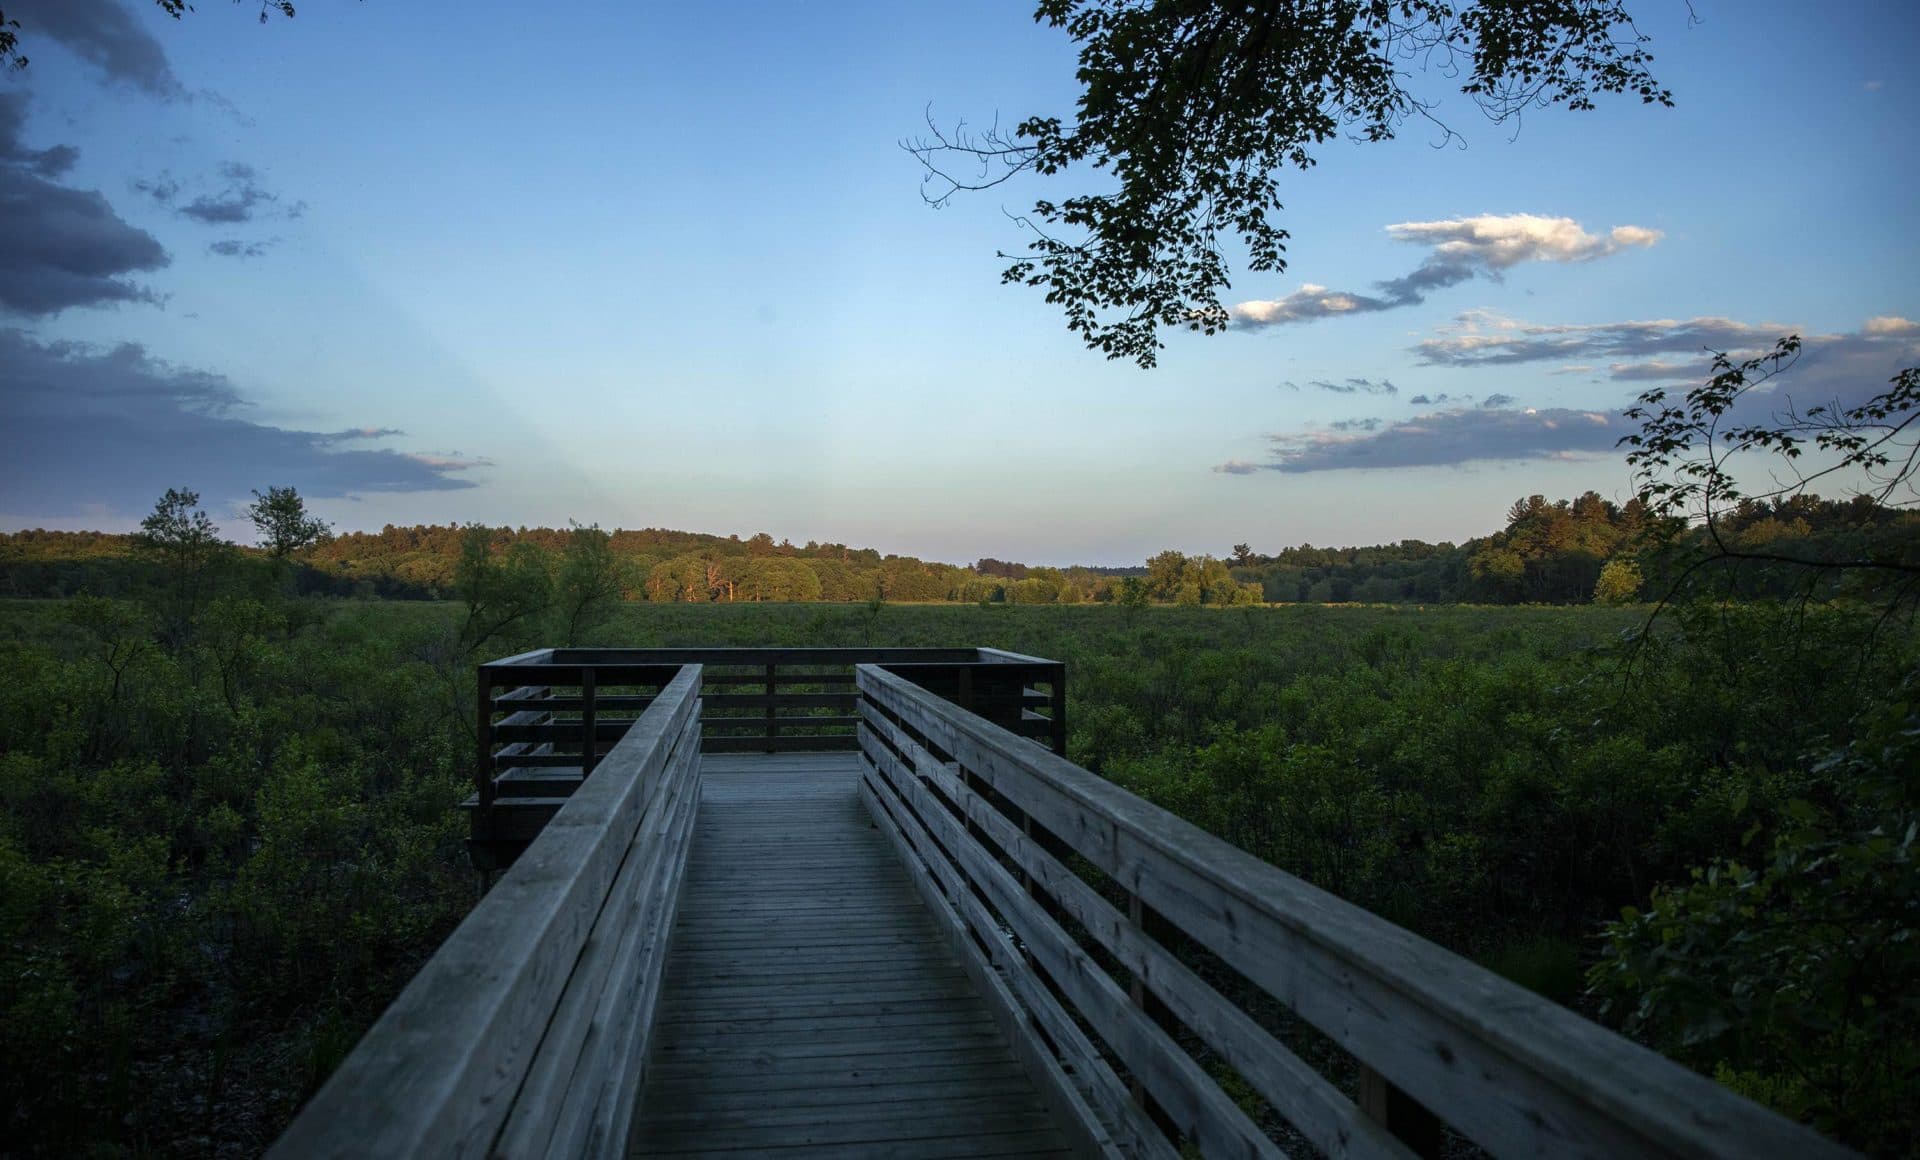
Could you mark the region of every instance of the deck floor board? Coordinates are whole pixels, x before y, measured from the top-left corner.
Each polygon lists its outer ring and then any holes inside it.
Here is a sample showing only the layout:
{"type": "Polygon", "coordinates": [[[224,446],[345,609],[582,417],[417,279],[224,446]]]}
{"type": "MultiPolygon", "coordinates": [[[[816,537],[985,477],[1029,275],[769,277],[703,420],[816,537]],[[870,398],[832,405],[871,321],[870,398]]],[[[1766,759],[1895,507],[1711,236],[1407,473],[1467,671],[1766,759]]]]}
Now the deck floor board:
{"type": "Polygon", "coordinates": [[[857,795],[858,759],[853,753],[704,756],[702,800],[660,1001],[634,1139],[636,1155],[777,1156],[1065,1156],[1066,1142],[962,968],[949,951],[884,838],[872,828],[857,795]]]}

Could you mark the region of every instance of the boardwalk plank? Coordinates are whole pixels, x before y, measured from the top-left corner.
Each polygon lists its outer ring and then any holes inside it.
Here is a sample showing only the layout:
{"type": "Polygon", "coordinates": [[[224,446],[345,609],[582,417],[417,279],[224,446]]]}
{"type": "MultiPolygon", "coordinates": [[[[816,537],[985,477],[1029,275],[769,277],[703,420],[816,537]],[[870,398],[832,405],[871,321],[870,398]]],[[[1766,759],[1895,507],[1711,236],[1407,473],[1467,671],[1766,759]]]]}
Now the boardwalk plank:
{"type": "Polygon", "coordinates": [[[858,758],[837,754],[707,755],[702,799],[635,1127],[635,1154],[720,1156],[775,1149],[790,1160],[814,1156],[929,1157],[1063,1155],[1066,1141],[1051,1124],[1032,1081],[923,906],[924,902],[857,799],[858,758]]]}

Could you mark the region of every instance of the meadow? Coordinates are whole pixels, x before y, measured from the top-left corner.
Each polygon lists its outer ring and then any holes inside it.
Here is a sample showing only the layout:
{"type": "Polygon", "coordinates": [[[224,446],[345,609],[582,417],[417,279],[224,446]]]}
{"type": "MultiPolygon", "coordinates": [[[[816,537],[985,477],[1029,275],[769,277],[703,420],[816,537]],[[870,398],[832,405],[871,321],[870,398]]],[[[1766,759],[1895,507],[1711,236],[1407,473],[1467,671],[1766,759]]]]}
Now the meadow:
{"type": "MultiPolygon", "coordinates": [[[[1917,652],[1909,630],[1839,609],[1758,604],[1670,608],[1646,635],[1647,607],[912,605],[615,603],[586,640],[605,645],[982,645],[1056,658],[1068,664],[1069,757],[1280,866],[1650,1043],[1746,1092],[1875,1151],[1898,1151],[1915,1137],[1903,1092],[1916,1064],[1913,836],[1917,652]]],[[[25,1153],[256,1154],[477,897],[457,803],[470,788],[472,662],[555,639],[539,616],[506,626],[476,655],[462,641],[462,604],[295,598],[256,589],[211,598],[182,635],[158,639],[142,605],[94,598],[0,602],[0,1052],[7,1137],[25,1153]]]]}

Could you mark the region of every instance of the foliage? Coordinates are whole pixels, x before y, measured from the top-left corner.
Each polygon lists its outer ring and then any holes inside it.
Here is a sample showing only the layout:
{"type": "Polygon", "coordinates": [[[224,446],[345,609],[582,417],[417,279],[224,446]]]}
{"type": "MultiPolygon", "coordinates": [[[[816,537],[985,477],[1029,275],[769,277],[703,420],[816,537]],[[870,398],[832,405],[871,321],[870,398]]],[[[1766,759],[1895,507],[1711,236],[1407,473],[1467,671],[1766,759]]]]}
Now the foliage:
{"type": "Polygon", "coordinates": [[[498,555],[494,549],[495,532],[489,528],[477,524],[467,528],[461,542],[461,553],[454,577],[455,591],[467,612],[458,637],[467,651],[478,650],[513,628],[530,623],[548,610],[552,599],[552,584],[542,552],[527,542],[514,542],[498,555]]]}
{"type": "Polygon", "coordinates": [[[1595,603],[1605,605],[1620,605],[1632,603],[1638,599],[1643,581],[1642,573],[1637,563],[1630,559],[1615,559],[1603,565],[1596,580],[1593,597],[1595,603]]]}
{"type": "MultiPolygon", "coordinates": [[[[1145,600],[1171,603],[1197,595],[1203,604],[1285,603],[1582,603],[1593,599],[1601,569],[1609,560],[1631,560],[1651,590],[1660,591],[1680,574],[1703,533],[1696,531],[1662,547],[1645,533],[1654,522],[1637,499],[1616,505],[1591,492],[1565,501],[1526,496],[1514,504],[1501,531],[1460,544],[1415,542],[1348,548],[1288,547],[1266,556],[1241,543],[1225,562],[1175,551],[1164,557],[1145,600]],[[1180,581],[1165,582],[1176,560],[1180,581]]],[[[855,603],[879,592],[896,602],[1126,604],[1128,577],[1145,579],[1155,566],[1041,568],[990,558],[962,567],[829,543],[791,544],[763,532],[747,539],[648,528],[604,532],[621,599],[689,603],[806,600],[855,603]]],[[[387,527],[378,532],[348,532],[300,553],[284,582],[303,595],[441,599],[456,593],[465,529],[445,526],[387,527]]],[[[1750,500],[1727,515],[1721,533],[1745,545],[1826,558],[1920,550],[1920,517],[1858,498],[1839,504],[1802,494],[1771,503],[1750,500]]],[[[0,593],[61,596],[79,591],[132,596],[149,583],[130,559],[127,537],[34,530],[0,536],[0,593]]],[[[490,552],[536,554],[561,588],[569,551],[593,550],[593,562],[580,576],[589,611],[612,604],[604,589],[607,561],[572,529],[502,528],[489,531],[490,552]]],[[[1742,577],[1749,595],[1797,595],[1793,575],[1783,571],[1742,577]]],[[[569,599],[556,589],[552,640],[566,640],[569,599]]],[[[237,549],[242,563],[258,554],[237,549]]]]}
{"type": "Polygon", "coordinates": [[[213,571],[226,559],[228,548],[208,514],[199,507],[199,495],[191,490],[169,488],[141,523],[141,531],[134,541],[140,550],[158,564],[165,578],[162,590],[156,594],[167,642],[174,648],[181,648],[214,582],[213,571]]]}
{"type": "MultiPolygon", "coordinates": [[[[0,1067],[28,1079],[1,1109],[16,1151],[260,1149],[472,901],[457,809],[470,756],[471,657],[457,638],[470,613],[463,606],[297,599],[228,571],[183,653],[139,643],[150,614],[133,601],[0,602],[0,924],[0,1067]]],[[[1595,924],[1713,860],[1738,857],[1756,820],[1766,842],[1789,825],[1792,799],[1840,802],[1854,774],[1835,768],[1812,780],[1799,756],[1826,734],[1847,745],[1862,692],[1889,689],[1916,659],[1911,640],[1891,638],[1860,667],[1861,617],[1842,610],[1732,606],[1683,611],[1647,642],[1632,686],[1618,683],[1619,636],[1640,614],[1611,608],[1256,607],[1226,615],[1210,607],[909,606],[620,603],[593,635],[610,646],[986,644],[1067,662],[1072,758],[1384,916],[1566,999],[1569,947],[1591,947],[1595,924]]],[[[485,647],[505,651],[551,641],[552,624],[536,612],[504,626],[485,647]]],[[[509,569],[509,546],[469,533],[490,569],[509,569]]]]}
{"type": "Polygon", "coordinates": [[[1049,178],[1077,168],[1109,175],[1118,189],[1037,201],[1020,223],[1036,236],[1002,279],[1043,289],[1090,348],[1152,367],[1162,326],[1217,332],[1229,321],[1219,295],[1229,279],[1226,244],[1237,235],[1255,272],[1283,272],[1288,231],[1269,220],[1280,209],[1278,173],[1312,168],[1316,148],[1340,136],[1371,141],[1390,139],[1409,116],[1432,117],[1432,106],[1408,87],[1410,66],[1438,65],[1494,122],[1506,121],[1533,107],[1557,104],[1588,110],[1601,94],[1632,94],[1649,103],[1672,104],[1648,70],[1652,58],[1622,3],[1545,0],[1435,0],[1305,5],[1279,0],[1227,5],[1139,0],[1040,0],[1034,19],[1066,32],[1079,47],[1080,94],[1074,120],[1037,114],[1004,131],[942,133],[929,119],[931,138],[906,145],[928,170],[922,195],[937,206],[959,192],[990,188],[1026,173],[1049,178]]]}
{"type": "Polygon", "coordinates": [[[1776,406],[1774,389],[1799,358],[1803,342],[1790,334],[1764,354],[1737,361],[1724,352],[1715,354],[1712,377],[1675,401],[1664,388],[1649,389],[1625,415],[1641,423],[1640,433],[1623,438],[1640,497],[1659,519],[1652,527],[1686,559],[1676,585],[1707,569],[1726,591],[1754,582],[1867,599],[1889,614],[1920,604],[1920,540],[1913,517],[1893,518],[1920,499],[1920,425],[1920,367],[1894,374],[1886,387],[1849,406],[1836,400],[1803,409],[1788,398],[1776,406]],[[1846,535],[1812,538],[1802,516],[1820,514],[1821,503],[1809,488],[1821,482],[1857,487],[1846,535]],[[1754,492],[1740,482],[1736,471],[1765,475],[1767,484],[1754,492]]]}
{"type": "MultiPolygon", "coordinates": [[[[1920,681],[1910,677],[1894,697],[1874,707],[1852,742],[1813,763],[1757,865],[1735,857],[1715,859],[1684,882],[1656,888],[1645,912],[1629,907],[1609,926],[1606,957],[1592,970],[1591,983],[1633,1030],[1650,1036],[1660,1047],[1867,1149],[1889,1155],[1910,1152],[1920,1140],[1910,1085],[1920,1066],[1920,765],[1920,681]]],[[[1756,819],[1747,837],[1756,840],[1768,825],[1756,819]]]]}
{"type": "Polygon", "coordinates": [[[0,635],[0,943],[0,1114],[10,1154],[258,1153],[319,1077],[305,1065],[326,1026],[364,1027],[471,902],[457,804],[470,736],[442,673],[418,659],[441,628],[391,609],[313,609],[267,588],[264,601],[228,570],[177,647],[156,642],[157,620],[140,603],[96,597],[6,609],[0,635]]]}
{"type": "Polygon", "coordinates": [[[275,559],[283,559],[331,539],[331,527],[327,522],[309,514],[302,499],[293,487],[270,486],[265,494],[253,490],[255,500],[245,511],[256,529],[261,546],[275,559]]]}
{"type": "Polygon", "coordinates": [[[620,601],[625,584],[624,568],[611,549],[611,537],[596,525],[576,525],[561,557],[554,585],[555,610],[559,619],[559,643],[574,645],[584,643],[588,635],[604,622],[613,605],[620,601]]]}

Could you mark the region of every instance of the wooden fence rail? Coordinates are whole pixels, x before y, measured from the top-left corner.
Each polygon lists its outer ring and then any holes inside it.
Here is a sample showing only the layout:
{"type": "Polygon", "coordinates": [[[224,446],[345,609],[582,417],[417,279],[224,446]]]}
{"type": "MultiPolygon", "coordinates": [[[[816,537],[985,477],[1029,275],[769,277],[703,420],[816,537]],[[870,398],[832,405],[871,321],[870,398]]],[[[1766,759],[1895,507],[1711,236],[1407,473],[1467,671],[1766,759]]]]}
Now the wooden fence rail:
{"type": "Polygon", "coordinates": [[[626,1145],[701,788],[701,669],[680,666],[516,862],[406,987],[269,1153],[284,1158],[388,1156],[564,1156],[621,1154],[626,1145]]]}
{"type": "Polygon", "coordinates": [[[888,833],[1007,1024],[1022,1029],[1061,1107],[1080,1116],[1082,1141],[1113,1154],[1171,1156],[1190,1143],[1209,1156],[1282,1156],[1280,1146],[1227,1090],[1252,1091],[1278,1116],[1326,1156],[1401,1157],[1437,1151],[1442,1122],[1496,1156],[1790,1156],[1800,1160],[1848,1154],[1824,1138],[1433,944],[1280,871],[1044,749],[970,713],[880,665],[857,668],[864,797],[877,825],[888,833]],[[1361,1066],[1353,1095],[1314,1068],[1212,981],[1234,974],[1327,1037],[1361,1066]]]}

